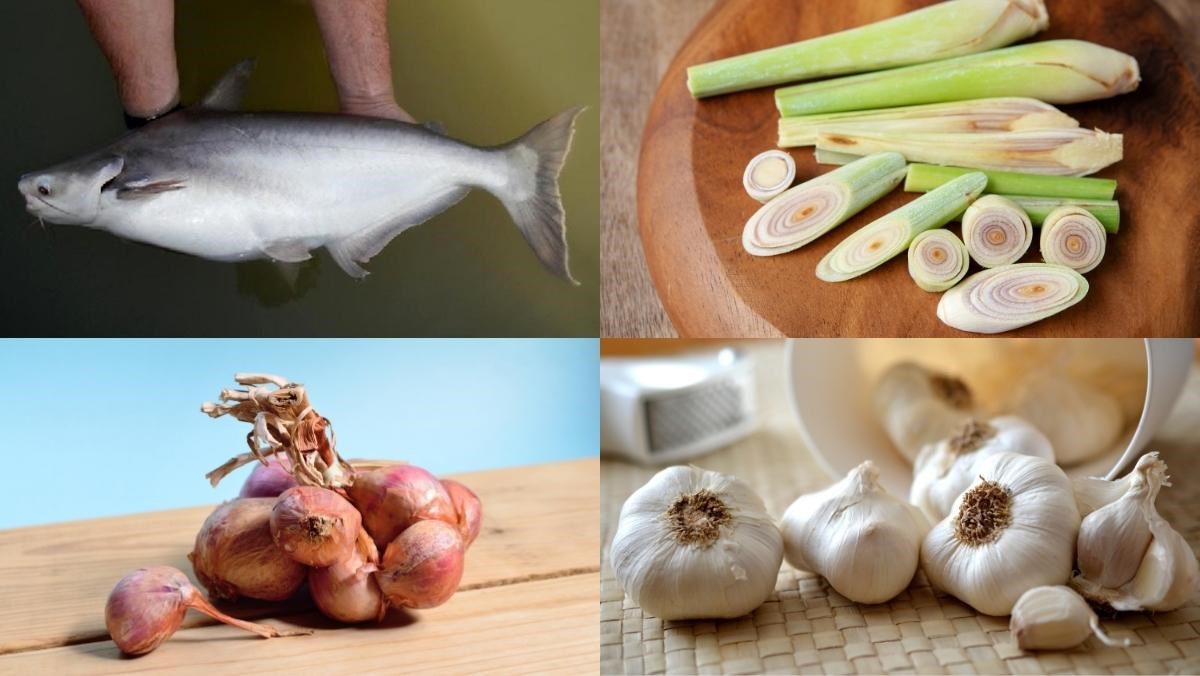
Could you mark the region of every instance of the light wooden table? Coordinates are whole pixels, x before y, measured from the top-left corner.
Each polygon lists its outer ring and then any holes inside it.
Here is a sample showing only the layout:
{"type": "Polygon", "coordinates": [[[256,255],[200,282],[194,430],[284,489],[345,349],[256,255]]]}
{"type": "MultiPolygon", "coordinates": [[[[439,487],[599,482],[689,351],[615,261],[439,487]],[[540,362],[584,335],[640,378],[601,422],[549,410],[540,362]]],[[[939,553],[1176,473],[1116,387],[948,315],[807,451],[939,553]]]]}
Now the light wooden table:
{"type": "MultiPolygon", "coordinates": [[[[687,35],[718,0],[602,0],[601,133],[601,201],[602,219],[601,246],[602,264],[601,335],[608,337],[672,337],[676,334],[650,279],[637,230],[635,184],[642,131],[654,93],[665,70],[687,35]]],[[[1200,3],[1195,0],[1155,0],[1190,34],[1200,40],[1200,3]]],[[[778,334],[747,310],[744,319],[748,336],[778,334]]],[[[736,313],[737,299],[731,299],[727,313],[736,313]]],[[[1200,72],[1200,64],[1192,63],[1195,72],[1200,72]]],[[[670,289],[657,289],[657,293],[670,293],[670,289]]],[[[1052,16],[1054,0],[1048,1],[1052,16]]]]}
{"type": "Polygon", "coordinates": [[[192,575],[186,557],[210,506],[0,531],[0,674],[89,674],[162,672],[202,674],[300,672],[361,675],[369,673],[594,672],[598,663],[598,565],[599,531],[598,460],[585,460],[474,473],[456,477],[478,492],[484,507],[483,531],[467,553],[465,574],[459,592],[440,608],[406,613],[393,610],[380,625],[344,626],[325,619],[304,602],[237,604],[223,606],[233,614],[285,628],[312,628],[312,636],[263,640],[190,611],[181,630],[154,652],[138,658],[122,658],[104,628],[104,602],[115,581],[138,566],[170,564],[192,575]]]}

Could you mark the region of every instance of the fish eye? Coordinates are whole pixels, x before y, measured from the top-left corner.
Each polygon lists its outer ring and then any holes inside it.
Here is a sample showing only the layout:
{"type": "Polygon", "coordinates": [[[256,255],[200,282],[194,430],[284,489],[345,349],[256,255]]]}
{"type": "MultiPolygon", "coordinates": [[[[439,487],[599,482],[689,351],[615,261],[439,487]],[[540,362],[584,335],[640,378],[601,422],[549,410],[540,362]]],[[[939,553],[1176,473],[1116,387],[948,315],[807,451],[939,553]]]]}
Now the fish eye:
{"type": "Polygon", "coordinates": [[[50,193],[50,189],[43,185],[39,185],[37,188],[38,193],[43,196],[48,196],[50,193]]]}

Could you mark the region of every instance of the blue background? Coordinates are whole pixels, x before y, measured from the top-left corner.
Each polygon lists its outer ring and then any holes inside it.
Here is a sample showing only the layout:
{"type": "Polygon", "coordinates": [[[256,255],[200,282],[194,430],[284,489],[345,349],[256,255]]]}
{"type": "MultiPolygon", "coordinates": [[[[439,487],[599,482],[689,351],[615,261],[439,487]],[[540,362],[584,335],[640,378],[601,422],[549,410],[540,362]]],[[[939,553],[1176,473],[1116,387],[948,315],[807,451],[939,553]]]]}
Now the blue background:
{"type": "Polygon", "coordinates": [[[598,455],[598,345],[595,339],[437,340],[9,340],[0,342],[0,409],[3,417],[0,528],[213,503],[235,496],[250,468],[242,468],[212,489],[203,474],[246,449],[244,438],[250,427],[231,418],[210,419],[198,410],[203,401],[213,401],[239,370],[275,373],[305,384],[315,409],[333,422],[341,456],[404,459],[441,474],[577,458],[598,455]]]}

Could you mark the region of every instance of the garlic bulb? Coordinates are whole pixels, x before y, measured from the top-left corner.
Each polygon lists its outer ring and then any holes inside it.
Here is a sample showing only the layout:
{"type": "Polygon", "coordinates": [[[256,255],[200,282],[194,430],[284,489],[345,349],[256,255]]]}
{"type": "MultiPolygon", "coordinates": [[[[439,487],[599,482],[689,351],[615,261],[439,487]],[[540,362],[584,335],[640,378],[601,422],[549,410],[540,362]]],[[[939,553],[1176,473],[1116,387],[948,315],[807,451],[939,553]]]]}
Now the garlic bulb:
{"type": "Polygon", "coordinates": [[[745,615],[763,603],[773,592],[783,556],[782,536],[760,498],[746,484],[731,476],[694,467],[676,466],[662,470],[631,495],[624,504],[609,555],[615,575],[627,594],[647,613],[665,619],[730,618],[745,615]]]}
{"type": "Polygon", "coordinates": [[[917,570],[921,540],[929,529],[928,522],[916,508],[887,493],[879,483],[879,471],[873,462],[866,461],[848,473],[845,478],[822,491],[802,496],[792,503],[781,520],[786,559],[794,567],[816,573],[826,578],[836,591],[852,601],[871,604],[885,602],[893,598],[907,587],[917,570]]]}
{"type": "Polygon", "coordinates": [[[1065,586],[1043,586],[1030,589],[1021,596],[1013,607],[1010,622],[1010,632],[1022,650],[1049,650],[1066,649],[1079,645],[1094,634],[1105,645],[1116,647],[1131,645],[1129,640],[1117,641],[1108,637],[1099,626],[1098,618],[1086,601],[1077,593],[1065,586]]]}
{"type": "Polygon", "coordinates": [[[932,585],[951,594],[987,615],[1007,615],[1021,594],[1036,586],[1064,584],[1071,575],[1080,520],[1069,480],[1060,468],[1044,458],[1005,452],[983,457],[973,467],[978,476],[969,488],[955,500],[949,516],[935,525],[925,538],[921,550],[922,568],[932,585]]]}
{"type": "Polygon", "coordinates": [[[1200,590],[1200,565],[1186,540],[1159,515],[1154,503],[1161,487],[1170,485],[1166,464],[1153,452],[1140,457],[1133,471],[1120,481],[1108,482],[1098,479],[1075,482],[1092,510],[1082,522],[1077,542],[1078,568],[1080,572],[1070,584],[1091,600],[1108,604],[1117,610],[1142,610],[1165,611],[1174,610],[1195,598],[1200,590]],[[1123,486],[1125,490],[1119,497],[1114,497],[1112,487],[1123,486]]]}
{"type": "Polygon", "coordinates": [[[874,408],[889,437],[905,458],[911,462],[925,445],[943,439],[970,417],[974,406],[972,393],[965,383],[957,378],[932,371],[912,362],[903,362],[890,367],[881,377],[874,391],[874,408]]]}
{"type": "Polygon", "coordinates": [[[1125,423],[1119,402],[1112,395],[1080,383],[1066,374],[1053,370],[1038,372],[1023,382],[1010,405],[1011,412],[1025,419],[1043,432],[1053,445],[1057,461],[1064,465],[1071,465],[1096,457],[1112,450],[1125,423]]]}
{"type": "Polygon", "coordinates": [[[981,457],[1002,452],[1009,452],[1040,457],[1054,462],[1054,452],[1049,440],[1034,427],[1022,419],[1012,416],[1001,416],[986,422],[976,419],[970,419],[964,423],[950,436],[923,449],[914,463],[914,473],[909,500],[920,509],[933,524],[948,515],[954,501],[978,476],[972,469],[981,457]]]}

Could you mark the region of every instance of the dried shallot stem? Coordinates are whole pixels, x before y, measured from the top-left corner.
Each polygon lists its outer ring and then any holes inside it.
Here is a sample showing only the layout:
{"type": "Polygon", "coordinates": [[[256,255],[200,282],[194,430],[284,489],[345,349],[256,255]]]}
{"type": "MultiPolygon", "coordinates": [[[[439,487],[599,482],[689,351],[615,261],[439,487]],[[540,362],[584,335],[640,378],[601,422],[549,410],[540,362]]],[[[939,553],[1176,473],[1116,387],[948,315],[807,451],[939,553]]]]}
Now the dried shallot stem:
{"type": "Polygon", "coordinates": [[[244,389],[226,388],[221,391],[219,403],[204,403],[200,409],[212,418],[230,416],[253,426],[246,438],[249,452],[237,455],[205,475],[214,486],[223,478],[237,468],[255,461],[266,463],[268,456],[283,453],[291,460],[293,476],[300,485],[311,485],[335,489],[344,488],[352,482],[353,468],[336,453],[336,439],[330,421],[313,410],[304,386],[277,375],[254,373],[237,373],[233,378],[244,389]]]}

